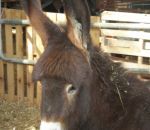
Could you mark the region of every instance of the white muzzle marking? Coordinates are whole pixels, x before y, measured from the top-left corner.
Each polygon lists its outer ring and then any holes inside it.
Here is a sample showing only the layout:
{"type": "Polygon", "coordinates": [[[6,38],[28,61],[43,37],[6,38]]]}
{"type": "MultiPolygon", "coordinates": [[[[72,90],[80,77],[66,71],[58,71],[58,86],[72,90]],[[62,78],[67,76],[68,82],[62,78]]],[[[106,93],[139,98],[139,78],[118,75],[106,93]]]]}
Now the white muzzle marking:
{"type": "Polygon", "coordinates": [[[51,122],[41,121],[40,130],[62,130],[62,127],[60,122],[51,122]]]}

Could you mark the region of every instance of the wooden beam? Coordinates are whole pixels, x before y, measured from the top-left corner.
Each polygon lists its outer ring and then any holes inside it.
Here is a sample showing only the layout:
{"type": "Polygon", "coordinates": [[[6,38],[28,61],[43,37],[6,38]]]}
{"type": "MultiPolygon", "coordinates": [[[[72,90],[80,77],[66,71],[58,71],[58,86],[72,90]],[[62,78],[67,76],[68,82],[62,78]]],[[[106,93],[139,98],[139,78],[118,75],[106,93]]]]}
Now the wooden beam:
{"type": "Polygon", "coordinates": [[[137,13],[139,14],[133,13],[118,12],[112,11],[104,11],[101,15],[101,19],[104,20],[114,21],[127,22],[133,22],[146,23],[150,23],[150,14],[141,14],[137,13]]]}
{"type": "Polygon", "coordinates": [[[101,28],[106,28],[104,29],[108,28],[106,29],[110,28],[114,28],[113,29],[115,28],[116,29],[120,28],[118,29],[133,29],[140,30],[138,29],[143,30],[150,30],[150,24],[140,23],[116,23],[118,22],[114,23],[106,23],[100,22],[102,23],[94,23],[91,25],[95,26],[99,26],[101,28]]]}
{"type": "Polygon", "coordinates": [[[149,32],[139,31],[135,31],[121,30],[106,29],[101,29],[101,33],[103,37],[104,36],[119,37],[130,38],[141,39],[150,40],[150,33],[149,32]]]}
{"type": "Polygon", "coordinates": [[[149,74],[150,76],[150,65],[146,65],[134,63],[119,61],[113,61],[116,62],[120,62],[123,67],[129,71],[134,73],[143,74],[149,74]]]}

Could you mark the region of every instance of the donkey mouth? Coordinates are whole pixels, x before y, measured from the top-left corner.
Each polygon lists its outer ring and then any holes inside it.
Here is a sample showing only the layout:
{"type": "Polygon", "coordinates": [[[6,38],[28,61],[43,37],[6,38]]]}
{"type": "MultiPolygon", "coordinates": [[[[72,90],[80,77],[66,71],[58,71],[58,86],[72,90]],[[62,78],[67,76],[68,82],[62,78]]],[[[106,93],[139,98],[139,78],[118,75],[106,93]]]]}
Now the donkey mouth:
{"type": "Polygon", "coordinates": [[[41,121],[40,128],[40,130],[63,130],[62,125],[60,122],[51,122],[41,121]]]}

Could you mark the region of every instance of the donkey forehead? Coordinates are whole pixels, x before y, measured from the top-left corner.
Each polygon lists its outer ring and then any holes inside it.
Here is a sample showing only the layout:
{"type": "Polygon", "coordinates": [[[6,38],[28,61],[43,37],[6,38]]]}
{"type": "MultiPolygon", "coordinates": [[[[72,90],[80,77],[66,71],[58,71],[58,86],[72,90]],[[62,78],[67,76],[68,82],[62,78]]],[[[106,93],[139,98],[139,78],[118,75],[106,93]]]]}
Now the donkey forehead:
{"type": "Polygon", "coordinates": [[[61,45],[63,46],[56,47],[52,49],[50,47],[46,49],[42,55],[39,59],[34,68],[33,73],[33,80],[40,80],[45,77],[57,77],[61,79],[63,79],[71,83],[76,84],[82,84],[88,81],[90,81],[91,73],[91,69],[89,63],[89,62],[82,51],[75,47],[74,46],[66,47],[66,45],[61,45]]]}

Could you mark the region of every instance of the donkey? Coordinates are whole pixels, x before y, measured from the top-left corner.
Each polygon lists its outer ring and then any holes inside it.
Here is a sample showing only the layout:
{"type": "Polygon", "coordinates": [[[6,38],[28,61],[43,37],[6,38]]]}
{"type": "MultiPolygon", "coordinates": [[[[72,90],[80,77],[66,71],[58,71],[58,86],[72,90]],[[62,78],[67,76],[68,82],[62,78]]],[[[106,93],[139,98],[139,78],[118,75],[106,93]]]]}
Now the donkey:
{"type": "Polygon", "coordinates": [[[37,0],[22,0],[23,8],[30,20],[31,24],[39,34],[43,42],[45,49],[34,67],[33,74],[33,81],[40,81],[42,85],[41,119],[40,130],[150,130],[150,96],[149,89],[143,86],[150,86],[150,84],[142,82],[135,77],[129,75],[125,69],[124,69],[118,64],[112,62],[109,56],[93,45],[90,36],[90,14],[88,5],[86,0],[63,0],[63,4],[67,20],[67,32],[58,26],[45,16],[41,8],[41,3],[37,0]]]}

